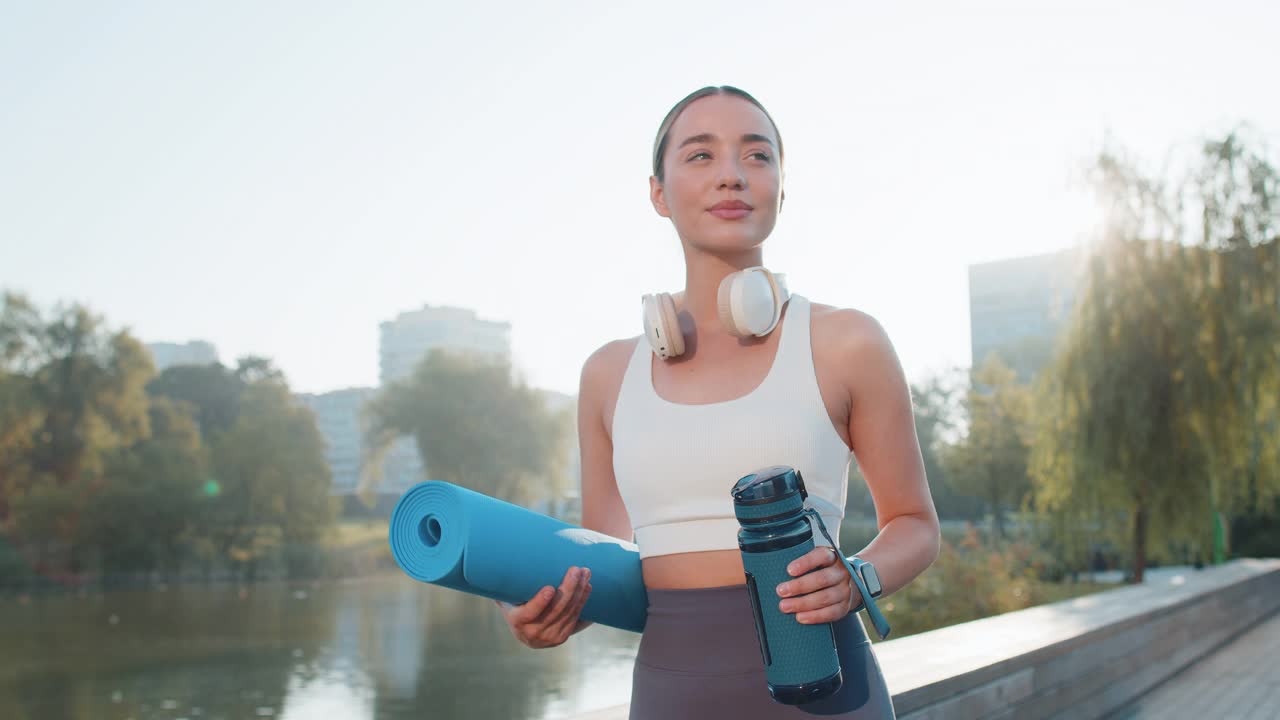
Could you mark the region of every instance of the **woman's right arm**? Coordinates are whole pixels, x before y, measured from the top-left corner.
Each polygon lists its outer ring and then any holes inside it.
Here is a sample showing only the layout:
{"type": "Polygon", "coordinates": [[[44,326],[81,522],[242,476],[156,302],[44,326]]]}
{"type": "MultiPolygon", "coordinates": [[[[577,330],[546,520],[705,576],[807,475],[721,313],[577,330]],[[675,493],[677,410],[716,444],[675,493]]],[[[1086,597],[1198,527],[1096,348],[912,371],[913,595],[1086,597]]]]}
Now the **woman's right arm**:
{"type": "Polygon", "coordinates": [[[634,536],[630,520],[619,492],[613,468],[613,447],[609,429],[626,366],[634,346],[630,341],[622,340],[609,343],[595,351],[584,364],[580,380],[578,415],[578,430],[581,455],[582,527],[631,542],[634,536]]]}
{"type": "MultiPolygon", "coordinates": [[[[612,445],[605,418],[611,416],[631,347],[628,341],[616,341],[599,348],[585,362],[581,373],[578,399],[577,428],[580,445],[582,522],[584,528],[626,540],[633,540],[633,531],[617,487],[612,464],[612,445]]],[[[590,594],[590,570],[586,568],[570,568],[558,589],[546,587],[525,604],[514,606],[498,603],[515,637],[524,644],[533,648],[555,647],[593,623],[578,618],[590,594]]]]}

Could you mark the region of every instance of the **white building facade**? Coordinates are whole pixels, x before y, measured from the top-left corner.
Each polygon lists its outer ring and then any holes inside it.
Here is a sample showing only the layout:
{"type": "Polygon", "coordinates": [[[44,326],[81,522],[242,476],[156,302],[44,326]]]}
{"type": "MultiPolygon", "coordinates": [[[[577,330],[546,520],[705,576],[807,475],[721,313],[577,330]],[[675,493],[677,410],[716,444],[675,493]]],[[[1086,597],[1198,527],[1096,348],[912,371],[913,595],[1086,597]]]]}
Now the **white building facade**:
{"type": "Polygon", "coordinates": [[[1055,345],[1065,330],[1081,284],[1083,252],[1074,248],[1058,252],[972,265],[968,268],[972,367],[977,370],[992,352],[1017,373],[1020,381],[1027,382],[1039,372],[1051,358],[1055,345]]]}

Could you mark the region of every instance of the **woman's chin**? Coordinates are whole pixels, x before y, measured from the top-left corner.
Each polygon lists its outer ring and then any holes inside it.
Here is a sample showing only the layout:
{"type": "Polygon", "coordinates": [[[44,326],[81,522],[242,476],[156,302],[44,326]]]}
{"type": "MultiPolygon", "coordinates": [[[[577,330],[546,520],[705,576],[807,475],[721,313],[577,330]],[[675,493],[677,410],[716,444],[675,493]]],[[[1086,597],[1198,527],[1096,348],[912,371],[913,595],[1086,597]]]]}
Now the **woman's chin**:
{"type": "Polygon", "coordinates": [[[768,236],[768,232],[761,232],[759,228],[747,227],[738,228],[717,228],[693,238],[689,238],[687,242],[695,249],[701,252],[717,255],[731,255],[749,252],[759,248],[768,236]]]}
{"type": "Polygon", "coordinates": [[[695,248],[705,253],[720,256],[730,256],[752,252],[759,248],[764,241],[765,237],[755,235],[747,236],[739,236],[730,237],[719,237],[705,238],[693,243],[695,248]]]}

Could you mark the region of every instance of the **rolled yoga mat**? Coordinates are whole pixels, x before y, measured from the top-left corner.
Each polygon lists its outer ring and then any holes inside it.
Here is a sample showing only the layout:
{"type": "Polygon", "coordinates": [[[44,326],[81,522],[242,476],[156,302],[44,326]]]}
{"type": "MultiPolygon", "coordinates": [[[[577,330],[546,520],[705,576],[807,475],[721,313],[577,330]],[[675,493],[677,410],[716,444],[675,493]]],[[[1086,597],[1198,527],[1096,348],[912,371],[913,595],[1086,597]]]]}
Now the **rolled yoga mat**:
{"type": "Polygon", "coordinates": [[[403,571],[416,580],[514,604],[525,603],[545,586],[559,587],[569,566],[590,568],[592,591],[579,617],[620,629],[642,632],[646,621],[647,601],[637,545],[576,526],[447,482],[432,480],[414,485],[398,501],[391,515],[389,539],[394,558],[403,571]]]}

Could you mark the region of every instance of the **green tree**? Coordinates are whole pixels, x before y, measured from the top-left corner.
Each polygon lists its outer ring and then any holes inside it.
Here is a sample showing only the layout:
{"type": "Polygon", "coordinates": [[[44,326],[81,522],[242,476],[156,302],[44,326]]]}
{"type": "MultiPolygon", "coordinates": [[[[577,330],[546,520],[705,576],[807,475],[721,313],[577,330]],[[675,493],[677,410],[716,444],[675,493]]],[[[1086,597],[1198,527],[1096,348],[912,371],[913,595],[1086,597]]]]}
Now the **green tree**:
{"type": "Polygon", "coordinates": [[[207,458],[198,427],[189,407],[163,397],[152,398],[150,409],[150,436],[128,449],[117,451],[109,458],[104,475],[106,481],[87,506],[86,541],[99,550],[101,570],[107,574],[177,568],[184,536],[194,527],[200,513],[207,458]]]}
{"type": "Polygon", "coordinates": [[[239,413],[240,396],[245,384],[241,376],[245,373],[246,360],[241,362],[239,371],[232,371],[218,363],[206,365],[178,365],[167,368],[147,385],[147,391],[154,397],[165,397],[186,402],[195,408],[201,434],[210,437],[231,427],[239,413]]]}
{"type": "Polygon", "coordinates": [[[1041,423],[1032,461],[1038,505],[1048,510],[1074,516],[1085,522],[1105,523],[1109,511],[1121,511],[1128,521],[1135,582],[1143,581],[1149,538],[1203,537],[1207,498],[1205,456],[1197,433],[1196,370],[1201,360],[1196,345],[1201,316],[1196,303],[1193,253],[1178,242],[1178,212],[1169,206],[1160,185],[1138,174],[1113,155],[1103,155],[1098,164],[1098,184],[1108,205],[1107,226],[1090,260],[1085,290],[1081,293],[1067,338],[1043,384],[1041,423]]]}
{"type": "Polygon", "coordinates": [[[9,501],[23,488],[31,487],[32,481],[31,453],[38,429],[43,422],[43,414],[36,403],[30,378],[20,374],[8,373],[0,366],[0,532],[4,529],[11,510],[9,501]]]}
{"type": "Polygon", "coordinates": [[[1205,359],[1198,385],[1203,391],[1198,401],[1203,408],[1201,430],[1209,456],[1213,506],[1226,514],[1256,514],[1273,508],[1280,489],[1280,438],[1275,398],[1280,395],[1280,179],[1261,142],[1243,128],[1203,145],[1201,161],[1191,184],[1200,210],[1199,265],[1202,326],[1200,349],[1205,359]]]}
{"type": "Polygon", "coordinates": [[[6,294],[0,322],[0,527],[46,572],[136,572],[177,566],[180,555],[194,547],[212,548],[249,571],[267,554],[312,546],[333,520],[329,473],[313,412],[293,400],[283,375],[266,358],[243,357],[232,371],[215,364],[204,368],[173,368],[157,378],[148,353],[127,331],[108,331],[102,320],[80,305],[57,309],[48,319],[21,295],[6,294]]]}
{"type": "Polygon", "coordinates": [[[378,481],[383,458],[398,437],[413,437],[432,477],[517,503],[530,503],[561,494],[567,489],[564,462],[571,425],[571,409],[552,414],[539,391],[514,380],[508,363],[488,360],[471,355],[435,350],[420,362],[408,379],[388,385],[366,406],[366,447],[371,448],[364,462],[362,485],[366,494],[378,481]]]}
{"type": "Polygon", "coordinates": [[[912,384],[913,412],[927,477],[939,516],[945,518],[977,519],[982,513],[981,499],[967,494],[957,486],[956,479],[949,471],[944,459],[955,440],[963,410],[961,392],[965,371],[959,367],[949,371],[933,374],[917,384],[912,384]]]}
{"type": "Polygon", "coordinates": [[[1019,383],[1015,372],[993,353],[974,374],[964,402],[968,426],[965,436],[944,452],[943,459],[949,478],[959,492],[974,497],[982,498],[992,516],[997,533],[1002,539],[1006,536],[1004,515],[1007,511],[1018,508],[1029,491],[1028,458],[1033,434],[1031,420],[1031,393],[1028,387],[1019,383]]]}
{"type": "MultiPolygon", "coordinates": [[[[155,372],[148,352],[128,331],[108,331],[101,318],[79,305],[59,308],[47,319],[23,296],[6,292],[0,315],[0,390],[8,406],[0,413],[15,423],[1,432],[0,461],[4,464],[7,505],[33,488],[41,477],[68,489],[101,474],[106,456],[115,449],[129,447],[149,434],[148,400],[143,386],[155,372]]],[[[55,524],[65,541],[76,536],[79,513],[70,513],[55,524]]]]}
{"type": "Polygon", "coordinates": [[[278,372],[248,374],[252,380],[241,390],[238,415],[230,428],[209,438],[214,481],[200,514],[200,534],[212,539],[221,556],[239,564],[252,580],[263,557],[280,549],[315,543],[332,524],[336,508],[330,497],[331,475],[324,458],[324,441],[318,430],[313,412],[295,400],[278,372]]]}

